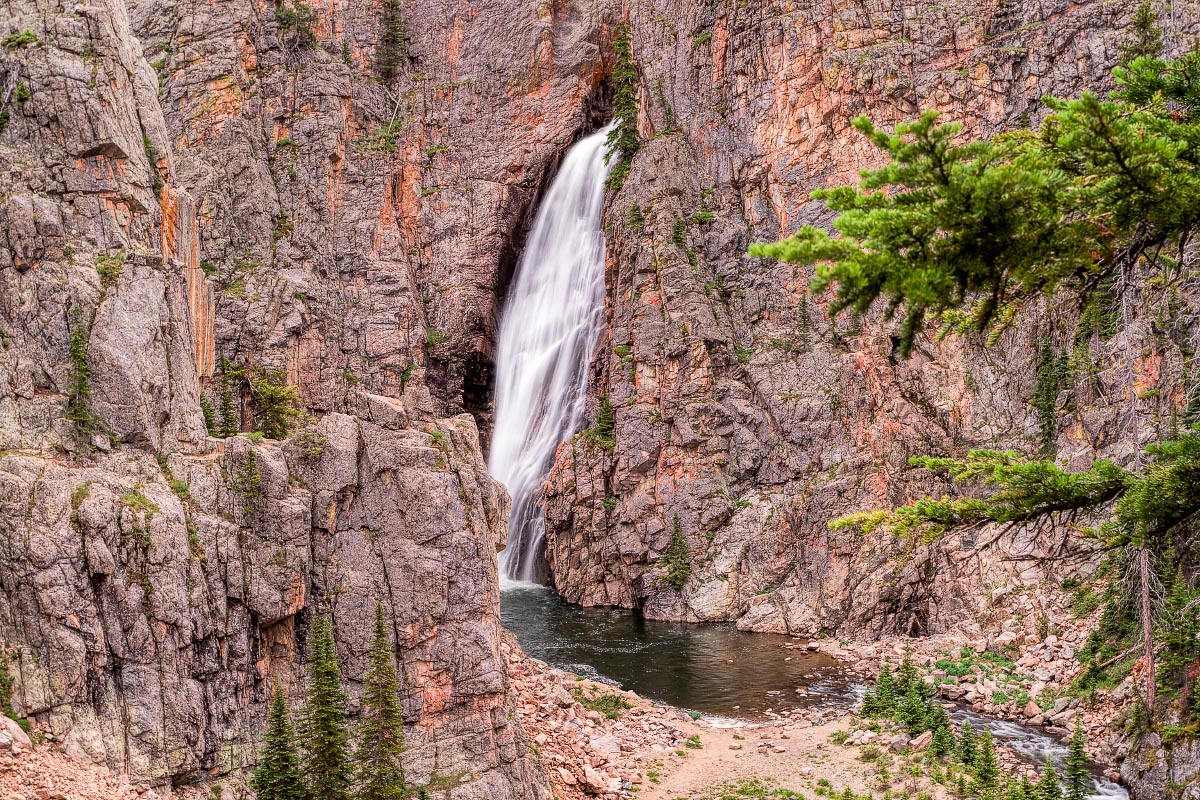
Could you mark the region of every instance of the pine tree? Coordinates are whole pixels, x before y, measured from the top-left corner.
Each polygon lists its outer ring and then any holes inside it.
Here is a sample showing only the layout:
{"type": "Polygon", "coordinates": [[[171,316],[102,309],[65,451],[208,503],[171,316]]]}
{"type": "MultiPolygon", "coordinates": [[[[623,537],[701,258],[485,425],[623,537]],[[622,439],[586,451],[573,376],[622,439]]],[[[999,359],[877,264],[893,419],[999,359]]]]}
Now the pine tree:
{"type": "Polygon", "coordinates": [[[1170,588],[1161,617],[1160,636],[1163,647],[1159,659],[1156,679],[1159,688],[1170,695],[1178,695],[1180,712],[1185,716],[1191,711],[1194,676],[1200,669],[1200,645],[1196,639],[1200,634],[1200,607],[1192,605],[1194,596],[1181,570],[1177,568],[1174,576],[1170,582],[1170,588]]]}
{"type": "Polygon", "coordinates": [[[1066,800],[1086,800],[1091,796],[1094,783],[1087,767],[1086,738],[1082,725],[1077,723],[1073,732],[1064,766],[1064,793],[1066,800]]]}
{"type": "Polygon", "coordinates": [[[399,684],[393,649],[389,636],[382,604],[376,603],[370,666],[365,680],[362,713],[355,756],[357,785],[355,800],[402,800],[408,795],[401,758],[404,749],[403,718],[398,696],[399,684]]]}
{"type": "Polygon", "coordinates": [[[1119,48],[1121,65],[1127,66],[1140,57],[1156,58],[1161,54],[1163,47],[1163,31],[1157,24],[1157,18],[1151,2],[1145,0],[1138,7],[1131,22],[1129,37],[1119,48]]]}
{"type": "Polygon", "coordinates": [[[936,757],[940,759],[944,759],[952,755],[956,752],[956,744],[953,733],[947,724],[935,728],[930,745],[930,752],[936,757]]]}
{"type": "Polygon", "coordinates": [[[993,793],[997,787],[999,776],[999,765],[997,759],[992,736],[989,730],[984,730],[978,740],[978,750],[973,763],[973,775],[977,786],[981,793],[993,793]]]}
{"type": "Polygon", "coordinates": [[[931,698],[927,700],[924,718],[924,730],[936,731],[940,728],[948,728],[950,723],[948,715],[946,711],[935,698],[931,698]]]}
{"type": "Polygon", "coordinates": [[[277,680],[274,685],[269,704],[264,747],[257,767],[252,774],[251,785],[259,800],[307,800],[308,796],[301,774],[296,747],[296,739],[289,713],[286,694],[277,680]]]}
{"type": "Polygon", "coordinates": [[[205,394],[201,392],[199,398],[199,403],[206,431],[211,436],[216,436],[220,435],[221,431],[217,424],[215,410],[205,394]]]}
{"type": "Polygon", "coordinates": [[[400,0],[383,0],[381,16],[381,35],[380,42],[375,54],[375,68],[386,83],[390,82],[407,59],[407,33],[400,0]]]}
{"type": "Polygon", "coordinates": [[[618,163],[612,168],[606,183],[607,188],[619,190],[630,170],[632,159],[641,146],[637,128],[638,116],[638,103],[637,98],[638,76],[633,56],[631,31],[628,24],[623,23],[617,27],[614,42],[615,62],[612,74],[612,84],[614,88],[613,108],[614,126],[607,136],[606,143],[608,147],[606,161],[616,156],[620,157],[618,163]]]}
{"type": "Polygon", "coordinates": [[[1004,785],[1004,789],[1002,794],[1003,800],[1035,800],[1026,794],[1024,785],[1021,781],[1013,780],[1007,780],[1004,785]]]}
{"type": "Polygon", "coordinates": [[[924,731],[928,710],[925,700],[912,683],[896,705],[895,718],[906,727],[908,733],[913,736],[918,735],[924,731]]]}
{"type": "Polygon", "coordinates": [[[321,800],[348,800],[351,772],[348,754],[349,737],[346,725],[346,702],[331,624],[328,617],[318,615],[313,620],[310,643],[308,696],[303,718],[303,733],[307,763],[308,786],[312,796],[321,800]]]}
{"type": "Polygon", "coordinates": [[[1037,785],[1036,790],[1036,796],[1037,800],[1063,800],[1057,770],[1051,761],[1047,761],[1037,785]]]}
{"type": "Polygon", "coordinates": [[[960,726],[957,751],[958,758],[964,765],[971,766],[974,764],[978,751],[976,736],[972,725],[969,720],[963,722],[960,726]]]}
{"type": "Polygon", "coordinates": [[[235,390],[244,372],[239,368],[235,368],[227,359],[222,358],[220,365],[220,381],[217,435],[224,438],[236,435],[241,430],[241,419],[235,400],[235,390]]]}
{"type": "Polygon", "coordinates": [[[895,675],[896,694],[901,697],[914,689],[919,690],[923,682],[910,654],[906,653],[895,675]]]}
{"type": "Polygon", "coordinates": [[[676,590],[681,590],[691,576],[692,570],[687,542],[682,533],[680,518],[676,513],[673,518],[672,533],[667,546],[659,562],[665,566],[666,570],[664,577],[665,582],[676,590]]]}
{"type": "Polygon", "coordinates": [[[888,665],[884,664],[881,668],[877,678],[875,692],[877,699],[880,715],[890,715],[896,707],[896,692],[892,673],[888,665]]]}
{"type": "Polygon", "coordinates": [[[881,707],[879,701],[878,696],[874,690],[868,689],[864,694],[861,707],[861,712],[863,716],[870,717],[878,716],[881,712],[881,707]]]}

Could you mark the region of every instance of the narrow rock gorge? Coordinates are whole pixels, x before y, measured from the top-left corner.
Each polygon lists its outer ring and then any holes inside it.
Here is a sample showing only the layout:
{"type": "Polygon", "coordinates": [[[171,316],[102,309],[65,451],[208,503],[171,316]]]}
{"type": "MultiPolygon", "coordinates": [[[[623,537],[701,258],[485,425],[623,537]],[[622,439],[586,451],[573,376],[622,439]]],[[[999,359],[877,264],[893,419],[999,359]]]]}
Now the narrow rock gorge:
{"type": "MultiPolygon", "coordinates": [[[[460,800],[574,797],[588,785],[538,749],[532,667],[504,645],[496,555],[508,541],[510,495],[488,471],[498,326],[535,215],[570,146],[612,122],[620,31],[632,46],[639,150],[604,196],[604,327],[587,367],[585,427],[559,444],[539,494],[549,584],[570,604],[632,608],[649,620],[734,623],[741,630],[848,641],[955,634],[987,643],[1015,613],[1031,625],[1098,571],[1103,548],[1071,544],[1066,526],[982,524],[927,543],[828,525],[842,515],[960,491],[908,459],[983,449],[1051,452],[1065,469],[1136,460],[1144,444],[1174,432],[1191,402],[1200,297],[1192,283],[1168,304],[1123,303],[1115,292],[1101,311],[1048,298],[1023,310],[996,342],[925,329],[907,359],[882,312],[830,318],[831,293],[809,294],[811,268],[748,255],[748,248],[833,219],[812,191],[852,182],[884,158],[850,123],[862,113],[886,128],[932,107],[976,138],[1032,127],[1050,110],[1042,97],[1109,91],[1136,6],[1107,0],[785,1],[631,0],[382,0],[377,3],[223,0],[0,0],[0,643],[7,656],[13,714],[69,756],[166,790],[222,784],[229,798],[257,762],[272,682],[301,697],[314,616],[331,616],[353,717],[359,713],[375,604],[382,603],[399,666],[409,782],[460,800]],[[1120,320],[1111,331],[1089,321],[1097,312],[1120,320]]],[[[1102,745],[1140,797],[1161,797],[1167,784],[1196,786],[1195,738],[1152,735],[1131,748],[1114,728],[1102,745]]],[[[1200,2],[1175,0],[1152,6],[1169,57],[1196,49],[1200,2]]],[[[559,688],[546,701],[572,720],[580,698],[559,688]]],[[[693,729],[662,723],[668,755],[693,729]]],[[[631,796],[596,783],[586,793],[631,796]]]]}

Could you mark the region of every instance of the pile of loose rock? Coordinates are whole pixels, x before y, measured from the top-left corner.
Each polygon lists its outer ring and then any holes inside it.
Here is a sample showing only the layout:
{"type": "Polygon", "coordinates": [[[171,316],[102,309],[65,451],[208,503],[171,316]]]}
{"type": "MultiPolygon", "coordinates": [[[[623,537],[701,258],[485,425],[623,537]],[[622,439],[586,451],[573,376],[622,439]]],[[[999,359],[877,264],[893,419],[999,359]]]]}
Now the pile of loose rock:
{"type": "Polygon", "coordinates": [[[154,800],[160,796],[147,785],[132,786],[125,778],[116,776],[102,768],[81,764],[48,746],[34,747],[29,736],[12,720],[0,714],[0,800],[154,800]]]}

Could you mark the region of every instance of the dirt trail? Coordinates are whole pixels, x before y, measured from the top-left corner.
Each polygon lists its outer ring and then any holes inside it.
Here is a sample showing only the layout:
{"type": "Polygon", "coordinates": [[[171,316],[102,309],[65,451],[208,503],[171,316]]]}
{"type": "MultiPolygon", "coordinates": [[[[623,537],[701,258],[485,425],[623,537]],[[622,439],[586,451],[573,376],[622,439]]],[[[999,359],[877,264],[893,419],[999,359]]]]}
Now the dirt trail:
{"type": "Polygon", "coordinates": [[[879,790],[867,773],[874,771],[871,766],[858,759],[859,749],[835,744],[830,737],[835,731],[849,729],[848,721],[839,720],[817,726],[799,722],[751,728],[711,728],[703,723],[697,723],[702,749],[688,751],[685,757],[674,762],[656,784],[652,783],[638,794],[650,800],[669,800],[707,796],[717,786],[751,780],[759,780],[809,795],[819,779],[827,779],[838,792],[848,786],[858,794],[879,790]]]}

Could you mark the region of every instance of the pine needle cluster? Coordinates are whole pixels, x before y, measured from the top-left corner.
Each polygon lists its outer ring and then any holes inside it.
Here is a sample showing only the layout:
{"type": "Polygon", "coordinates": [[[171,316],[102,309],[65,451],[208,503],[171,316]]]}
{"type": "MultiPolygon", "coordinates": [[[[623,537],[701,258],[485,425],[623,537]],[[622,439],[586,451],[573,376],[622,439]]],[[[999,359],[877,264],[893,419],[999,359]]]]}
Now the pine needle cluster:
{"type": "Polygon", "coordinates": [[[1046,98],[1051,111],[1037,131],[1018,131],[983,140],[960,142],[961,125],[941,122],[933,110],[886,133],[861,116],[853,125],[891,159],[883,168],[864,171],[861,187],[841,186],[812,193],[838,215],[834,222],[839,238],[810,224],[782,243],[754,245],[750,253],[816,267],[810,287],[815,294],[833,288],[832,312],[866,313],[879,299],[889,317],[899,314],[898,349],[906,357],[929,316],[941,317],[951,330],[1001,331],[1013,322],[1017,310],[1035,298],[1062,293],[1082,295],[1140,257],[1184,246],[1200,226],[1200,52],[1172,62],[1142,55],[1113,71],[1119,89],[1105,99],[1088,92],[1075,99],[1046,98]]]}

